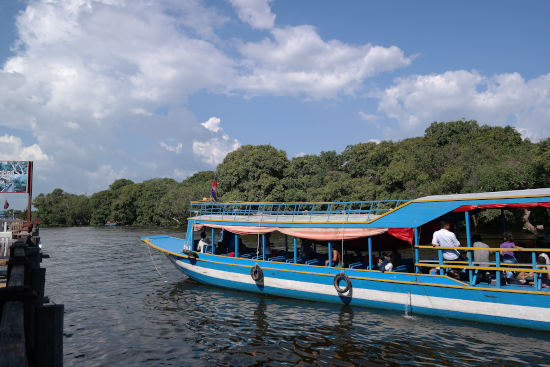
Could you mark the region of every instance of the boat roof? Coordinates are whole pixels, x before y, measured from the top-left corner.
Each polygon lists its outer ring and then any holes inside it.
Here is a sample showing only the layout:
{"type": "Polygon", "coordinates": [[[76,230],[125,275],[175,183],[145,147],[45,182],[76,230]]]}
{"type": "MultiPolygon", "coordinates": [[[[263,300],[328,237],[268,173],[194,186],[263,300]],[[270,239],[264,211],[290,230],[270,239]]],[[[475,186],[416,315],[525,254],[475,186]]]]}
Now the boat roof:
{"type": "Polygon", "coordinates": [[[318,227],[335,228],[344,226],[348,228],[411,228],[418,227],[437,219],[450,212],[492,208],[545,206],[550,208],[550,188],[476,193],[427,196],[407,201],[376,201],[321,203],[228,203],[196,202],[191,204],[191,212],[195,215],[188,219],[197,223],[231,225],[253,225],[285,227],[318,227]]]}

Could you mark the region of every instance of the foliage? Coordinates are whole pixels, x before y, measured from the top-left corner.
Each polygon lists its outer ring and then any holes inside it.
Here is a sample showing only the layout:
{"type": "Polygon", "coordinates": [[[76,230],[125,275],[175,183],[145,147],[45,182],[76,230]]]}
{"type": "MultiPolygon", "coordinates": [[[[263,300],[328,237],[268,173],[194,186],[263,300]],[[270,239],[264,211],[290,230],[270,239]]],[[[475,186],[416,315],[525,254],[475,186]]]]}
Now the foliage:
{"type": "MultiPolygon", "coordinates": [[[[246,145],[228,154],[216,169],[221,201],[330,201],[404,199],[439,194],[494,191],[546,187],[550,186],[550,138],[535,144],[524,138],[512,127],[495,127],[479,124],[475,121],[460,120],[449,122],[434,122],[426,130],[424,136],[407,139],[397,142],[389,141],[361,143],[349,146],[340,154],[334,151],[322,152],[318,155],[306,155],[287,159],[286,153],[269,145],[246,145]]],[[[124,178],[117,180],[106,190],[87,196],[69,194],[58,188],[49,194],[37,196],[33,203],[42,222],[47,225],[102,225],[107,221],[117,221],[124,225],[165,226],[176,227],[185,226],[189,211],[189,202],[209,198],[214,172],[204,170],[180,182],[167,178],[148,180],[138,184],[124,178]]],[[[496,219],[490,213],[480,217],[480,221],[491,221],[496,219]]]]}

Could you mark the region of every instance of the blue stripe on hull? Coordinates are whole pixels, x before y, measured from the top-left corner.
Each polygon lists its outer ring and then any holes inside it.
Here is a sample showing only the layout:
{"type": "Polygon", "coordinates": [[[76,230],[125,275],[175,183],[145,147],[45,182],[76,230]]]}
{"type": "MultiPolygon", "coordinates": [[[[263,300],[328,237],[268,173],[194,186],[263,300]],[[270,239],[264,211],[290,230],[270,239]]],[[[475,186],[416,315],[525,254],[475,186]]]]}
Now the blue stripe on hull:
{"type": "MultiPolygon", "coordinates": [[[[404,312],[406,306],[410,313],[459,319],[543,330],[550,331],[550,323],[537,321],[452,311],[440,309],[414,306],[410,307],[403,304],[350,297],[338,296],[336,292],[332,295],[266,286],[213,277],[183,268],[175,264],[177,268],[196,281],[203,283],[226,288],[293,298],[334,303],[341,303],[404,312]]],[[[538,307],[550,308],[550,296],[531,294],[512,294],[504,292],[476,291],[465,289],[444,288],[433,286],[389,283],[356,279],[352,279],[353,289],[392,292],[400,296],[410,293],[423,296],[452,298],[458,301],[467,300],[492,303],[506,307],[507,304],[532,305],[538,307]]],[[[296,273],[264,269],[264,277],[306,282],[332,286],[333,280],[332,276],[296,273]]],[[[194,266],[231,272],[237,274],[250,275],[250,267],[205,262],[199,261],[194,266]]],[[[328,271],[332,274],[338,273],[339,269],[307,267],[296,267],[303,271],[328,271]]],[[[367,277],[385,274],[379,273],[361,272],[360,276],[367,277]]],[[[170,256],[173,263],[177,260],[189,262],[189,260],[170,256]]],[[[264,262],[259,265],[265,268],[276,264],[264,262]]],[[[248,265],[254,265],[257,261],[244,261],[248,265]]],[[[239,259],[230,259],[234,263],[240,263],[239,259]]],[[[430,281],[434,282],[437,277],[431,277],[430,281]]],[[[351,276],[352,272],[346,270],[346,274],[351,276]]],[[[278,264],[284,267],[286,264],[278,264]]],[[[493,306],[488,303],[487,307],[493,306]]]]}

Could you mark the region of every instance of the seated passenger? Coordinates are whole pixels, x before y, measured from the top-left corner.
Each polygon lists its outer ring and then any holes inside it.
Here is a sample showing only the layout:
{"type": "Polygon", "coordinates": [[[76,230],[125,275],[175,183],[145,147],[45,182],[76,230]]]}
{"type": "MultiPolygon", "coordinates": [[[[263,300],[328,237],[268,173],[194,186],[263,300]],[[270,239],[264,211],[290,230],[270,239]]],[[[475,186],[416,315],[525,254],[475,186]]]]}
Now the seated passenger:
{"type": "MultiPolygon", "coordinates": [[[[514,248],[519,249],[523,248],[518,246],[513,242],[513,235],[509,232],[505,232],[503,235],[504,242],[500,244],[500,248],[505,249],[510,249],[514,248]]],[[[502,262],[506,264],[517,264],[518,262],[515,256],[515,251],[501,251],[503,258],[502,262]]],[[[513,278],[514,276],[513,272],[507,270],[506,275],[507,278],[513,278]]]]}
{"type": "Polygon", "coordinates": [[[332,252],[332,264],[329,264],[329,260],[327,259],[325,262],[325,266],[338,267],[343,267],[342,259],[339,251],[335,249],[333,249],[332,252]]]}
{"type": "MultiPolygon", "coordinates": [[[[460,243],[453,232],[450,231],[450,223],[446,221],[441,221],[441,229],[433,233],[432,244],[433,246],[450,247],[459,247],[460,243]]],[[[460,254],[457,250],[451,249],[444,249],[443,252],[443,259],[451,261],[457,260],[460,258],[460,254]]]]}
{"type": "Polygon", "coordinates": [[[390,254],[384,254],[383,258],[380,258],[378,261],[378,270],[383,271],[381,272],[387,271],[391,272],[393,270],[393,266],[392,259],[390,254]]]}
{"type": "Polygon", "coordinates": [[[197,248],[199,252],[204,253],[205,251],[205,247],[211,244],[209,239],[207,237],[205,231],[202,231],[200,235],[200,240],[198,243],[198,244],[197,248]]]}

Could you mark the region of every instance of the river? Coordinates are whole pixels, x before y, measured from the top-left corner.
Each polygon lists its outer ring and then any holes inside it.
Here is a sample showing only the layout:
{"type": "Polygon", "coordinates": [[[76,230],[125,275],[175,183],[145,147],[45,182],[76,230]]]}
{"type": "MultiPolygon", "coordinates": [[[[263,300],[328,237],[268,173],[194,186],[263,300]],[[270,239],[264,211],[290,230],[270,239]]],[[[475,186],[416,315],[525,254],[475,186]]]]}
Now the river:
{"type": "Polygon", "coordinates": [[[372,366],[423,365],[429,366],[532,365],[550,366],[550,333],[422,316],[410,316],[400,313],[258,295],[206,286],[189,279],[175,268],[164,255],[152,250],[138,239],[145,235],[166,233],[182,237],[182,233],[156,230],[84,227],[80,228],[42,228],[40,232],[44,251],[52,257],[43,261],[46,272],[46,294],[52,302],[65,304],[64,335],[64,366],[372,366]]]}

